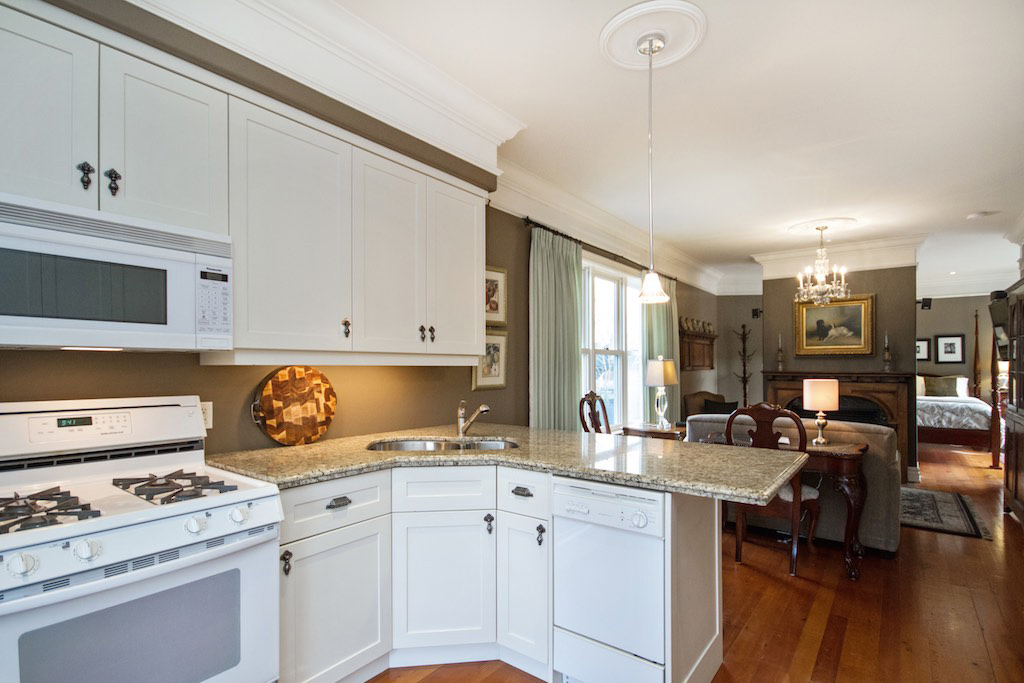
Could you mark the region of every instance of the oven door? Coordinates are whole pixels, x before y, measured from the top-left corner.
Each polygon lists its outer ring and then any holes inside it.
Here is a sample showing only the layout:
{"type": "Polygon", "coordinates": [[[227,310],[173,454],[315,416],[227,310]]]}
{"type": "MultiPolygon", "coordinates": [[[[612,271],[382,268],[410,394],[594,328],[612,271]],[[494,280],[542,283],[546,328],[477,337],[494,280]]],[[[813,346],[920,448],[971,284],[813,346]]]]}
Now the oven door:
{"type": "Polygon", "coordinates": [[[110,347],[135,349],[196,350],[196,257],[194,253],[10,224],[0,223],[0,346],[37,347],[110,347]]]}
{"type": "Polygon", "coordinates": [[[279,588],[276,534],[267,534],[145,569],[0,604],[0,680],[24,683],[48,683],[65,680],[81,683],[263,683],[278,679],[279,588]]]}

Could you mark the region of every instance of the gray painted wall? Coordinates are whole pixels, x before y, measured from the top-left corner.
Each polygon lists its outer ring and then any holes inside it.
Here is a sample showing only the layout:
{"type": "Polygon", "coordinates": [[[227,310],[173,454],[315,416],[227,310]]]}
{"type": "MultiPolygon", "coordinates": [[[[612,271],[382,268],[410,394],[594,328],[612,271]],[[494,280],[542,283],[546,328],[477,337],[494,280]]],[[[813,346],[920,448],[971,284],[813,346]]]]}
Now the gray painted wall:
{"type": "Polygon", "coordinates": [[[716,341],[716,363],[718,392],[724,395],[727,401],[742,401],[742,385],[737,376],[741,372],[742,366],[740,357],[741,343],[738,335],[744,323],[751,330],[747,345],[748,354],[753,350],[754,356],[748,363],[748,371],[751,376],[748,388],[748,403],[753,404],[763,400],[764,393],[761,373],[764,358],[762,340],[763,316],[757,319],[752,318],[752,309],[762,307],[762,295],[744,295],[742,296],[717,296],[718,339],[716,341]]]}
{"type": "MultiPolygon", "coordinates": [[[[711,322],[718,332],[720,341],[722,333],[718,320],[718,309],[715,295],[683,282],[678,282],[676,291],[678,314],[682,319],[688,317],[711,322]]],[[[718,385],[718,373],[716,369],[696,371],[680,371],[680,397],[698,391],[717,391],[718,385]]],[[[716,341],[716,367],[719,354],[716,341]]]]}
{"type": "Polygon", "coordinates": [[[980,352],[981,399],[991,403],[991,382],[990,367],[993,330],[988,310],[989,296],[977,296],[934,299],[930,310],[918,310],[916,315],[917,327],[917,338],[929,340],[932,361],[916,363],[920,372],[932,374],[973,376],[974,340],[974,312],[978,311],[980,352]],[[938,364],[934,362],[936,355],[934,335],[952,335],[963,334],[965,338],[965,355],[963,364],[938,364]]]}

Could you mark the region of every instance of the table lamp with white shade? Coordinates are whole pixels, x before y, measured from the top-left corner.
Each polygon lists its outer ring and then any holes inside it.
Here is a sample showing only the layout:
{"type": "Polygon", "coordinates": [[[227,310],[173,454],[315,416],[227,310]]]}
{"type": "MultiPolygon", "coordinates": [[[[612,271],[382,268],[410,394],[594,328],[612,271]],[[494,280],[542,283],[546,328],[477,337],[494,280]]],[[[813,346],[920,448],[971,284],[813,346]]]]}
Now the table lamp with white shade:
{"type": "Polygon", "coordinates": [[[802,404],[804,410],[817,411],[815,423],[818,428],[818,436],[812,440],[812,445],[825,445],[829,443],[822,432],[827,425],[825,411],[835,411],[839,409],[839,381],[835,379],[803,379],[803,389],[802,404]]]}
{"type": "Polygon", "coordinates": [[[657,387],[655,402],[655,409],[658,416],[657,426],[661,429],[670,429],[671,426],[664,416],[668,406],[668,401],[665,386],[679,384],[674,361],[670,359],[665,359],[660,354],[656,360],[648,360],[646,383],[647,387],[657,387]]]}

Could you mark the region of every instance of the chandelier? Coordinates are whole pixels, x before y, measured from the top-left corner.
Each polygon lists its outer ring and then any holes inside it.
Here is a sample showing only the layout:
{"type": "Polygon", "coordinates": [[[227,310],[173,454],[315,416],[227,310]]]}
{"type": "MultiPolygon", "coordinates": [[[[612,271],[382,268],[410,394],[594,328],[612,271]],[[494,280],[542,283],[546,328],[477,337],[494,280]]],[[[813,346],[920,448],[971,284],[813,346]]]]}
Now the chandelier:
{"type": "Polygon", "coordinates": [[[824,234],[828,226],[820,226],[816,228],[819,234],[819,245],[814,266],[807,266],[804,271],[797,275],[799,285],[794,300],[798,302],[812,302],[819,307],[833,301],[849,298],[850,294],[846,279],[846,268],[830,264],[824,244],[824,234]]]}

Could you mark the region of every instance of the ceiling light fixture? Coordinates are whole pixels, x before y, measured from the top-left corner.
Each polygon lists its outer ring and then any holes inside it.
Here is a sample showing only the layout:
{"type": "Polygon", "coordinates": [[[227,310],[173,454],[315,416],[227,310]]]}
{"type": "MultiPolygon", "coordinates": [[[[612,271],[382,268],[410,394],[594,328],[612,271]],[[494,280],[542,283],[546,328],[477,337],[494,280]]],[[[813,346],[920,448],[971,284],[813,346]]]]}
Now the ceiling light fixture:
{"type": "Polygon", "coordinates": [[[798,302],[813,302],[818,307],[837,299],[845,299],[850,296],[849,289],[845,278],[847,270],[845,266],[832,265],[830,271],[830,264],[824,244],[824,235],[829,226],[819,226],[815,229],[819,232],[819,246],[817,250],[817,257],[813,266],[807,266],[804,271],[797,275],[799,286],[794,299],[798,302]]]}
{"type": "Polygon", "coordinates": [[[643,277],[639,298],[640,304],[656,304],[668,302],[669,298],[662,287],[659,276],[654,268],[654,228],[653,205],[653,65],[654,55],[661,51],[665,46],[665,38],[663,34],[652,33],[642,37],[638,42],[637,49],[639,53],[647,56],[648,60],[648,189],[649,227],[649,268],[643,277]]]}

